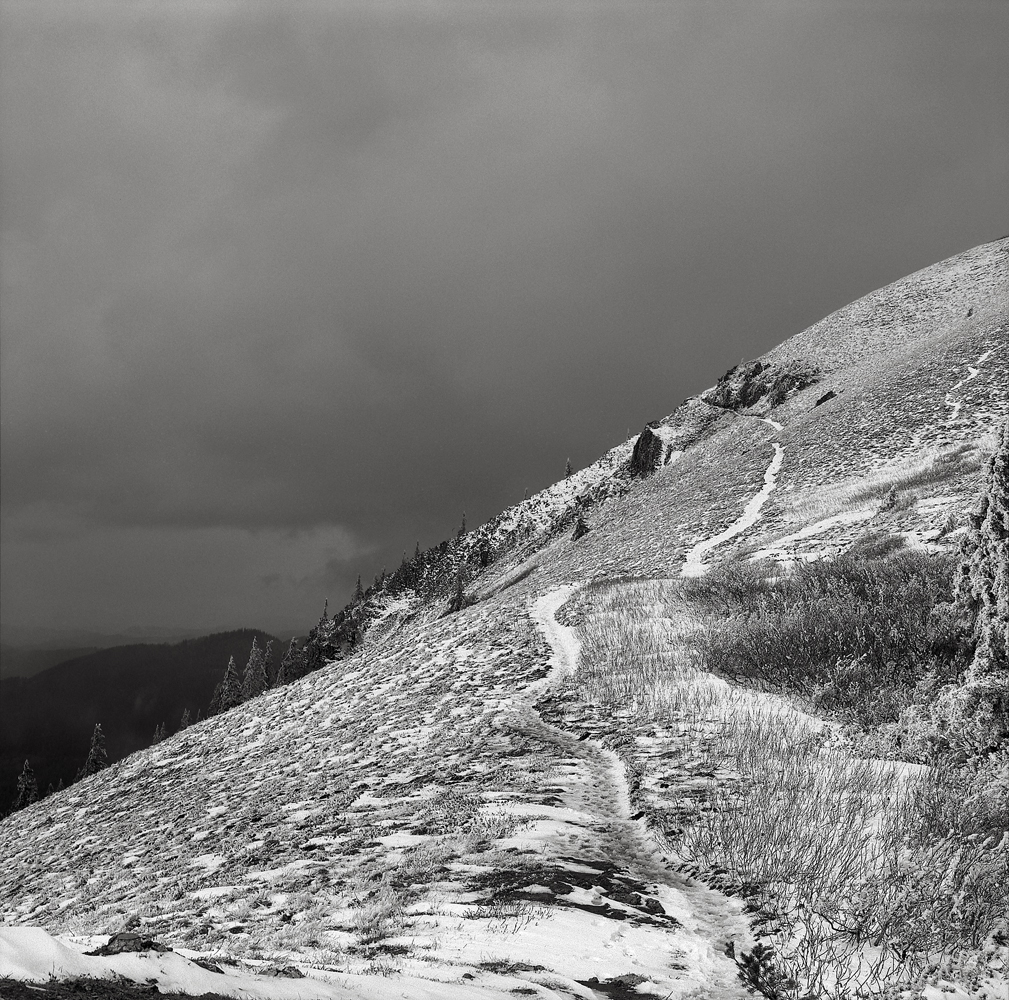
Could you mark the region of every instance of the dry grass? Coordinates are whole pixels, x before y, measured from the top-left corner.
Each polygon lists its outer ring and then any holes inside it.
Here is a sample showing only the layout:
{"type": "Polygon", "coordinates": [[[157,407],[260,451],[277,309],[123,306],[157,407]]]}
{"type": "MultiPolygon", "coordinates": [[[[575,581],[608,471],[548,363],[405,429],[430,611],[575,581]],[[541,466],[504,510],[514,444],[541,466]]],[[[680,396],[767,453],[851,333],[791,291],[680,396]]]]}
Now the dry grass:
{"type": "Polygon", "coordinates": [[[913,499],[907,495],[910,491],[924,487],[954,482],[964,476],[981,472],[985,463],[985,451],[963,444],[951,447],[933,449],[897,466],[888,466],[843,482],[801,493],[799,501],[784,506],[782,512],[786,524],[810,524],[873,501],[883,502],[891,490],[897,500],[907,503],[913,499]]]}
{"type": "Polygon", "coordinates": [[[853,758],[852,753],[828,750],[825,727],[785,699],[733,686],[702,671],[689,655],[690,622],[678,582],[654,580],[601,589],[582,629],[582,662],[577,680],[581,695],[635,717],[662,723],[704,749],[699,764],[712,768],[703,793],[664,804],[675,809],[680,829],[669,831],[670,843],[711,884],[746,895],[759,917],[767,953],[751,959],[751,974],[772,996],[844,996],[953,974],[975,983],[983,970],[985,952],[1006,929],[1007,891],[1006,808],[990,778],[950,768],[935,770],[853,758]]]}

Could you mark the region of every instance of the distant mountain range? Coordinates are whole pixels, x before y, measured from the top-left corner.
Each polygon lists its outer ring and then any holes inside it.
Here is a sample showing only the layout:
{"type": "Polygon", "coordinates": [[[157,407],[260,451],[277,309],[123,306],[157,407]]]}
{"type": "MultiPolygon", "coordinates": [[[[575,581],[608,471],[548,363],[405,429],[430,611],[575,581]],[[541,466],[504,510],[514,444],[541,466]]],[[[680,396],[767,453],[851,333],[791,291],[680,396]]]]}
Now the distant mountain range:
{"type": "MultiPolygon", "coordinates": [[[[16,795],[16,780],[26,758],[32,763],[42,793],[51,785],[69,784],[84,761],[95,724],[102,723],[110,763],[151,744],[154,728],[164,723],[168,734],[175,732],[187,707],[194,721],[199,711],[203,715],[232,655],[241,669],[247,661],[254,636],[262,646],[273,640],[272,669],[275,673],[287,644],[259,630],[239,630],[184,640],[173,644],[132,644],[97,650],[14,650],[16,666],[37,668],[33,676],[4,676],[0,682],[0,809],[6,808],[16,795]],[[50,662],[59,655],[61,662],[50,662]]],[[[5,662],[10,647],[3,648],[5,662]]]]}

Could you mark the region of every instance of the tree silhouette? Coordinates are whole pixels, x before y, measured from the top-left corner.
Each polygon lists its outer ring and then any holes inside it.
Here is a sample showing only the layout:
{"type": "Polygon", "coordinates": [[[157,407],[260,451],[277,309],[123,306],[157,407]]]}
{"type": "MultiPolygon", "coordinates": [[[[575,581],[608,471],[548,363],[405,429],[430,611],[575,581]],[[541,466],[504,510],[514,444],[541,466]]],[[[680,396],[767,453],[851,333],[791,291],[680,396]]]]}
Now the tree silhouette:
{"type": "Polygon", "coordinates": [[[266,670],[266,662],[263,650],[259,646],[256,638],[254,637],[249,659],[245,668],[242,684],[241,693],[241,701],[246,701],[259,695],[268,687],[268,680],[266,670]]]}
{"type": "Polygon", "coordinates": [[[578,512],[574,529],[571,540],[576,541],[588,533],[589,533],[590,529],[585,521],[581,509],[578,512]]]}
{"type": "Polygon", "coordinates": [[[461,566],[457,571],[455,580],[454,591],[449,603],[449,611],[453,613],[461,610],[471,602],[466,596],[464,588],[464,578],[461,566]]]}
{"type": "Polygon", "coordinates": [[[26,759],[21,773],[17,781],[17,796],[13,806],[13,810],[19,810],[39,800],[37,780],[28,760],[26,759]]]}
{"type": "Polygon", "coordinates": [[[278,672],[275,687],[292,682],[305,674],[305,656],[303,651],[297,647],[296,638],[292,637],[288,649],[285,653],[278,672]]]}
{"type": "Polygon", "coordinates": [[[242,686],[233,655],[229,660],[224,676],[215,689],[208,712],[208,716],[225,712],[242,702],[242,686]]]}
{"type": "Polygon", "coordinates": [[[90,776],[107,767],[108,763],[104,734],[100,723],[96,723],[93,733],[87,759],[77,775],[78,779],[90,776]]]}
{"type": "Polygon", "coordinates": [[[191,725],[191,718],[188,706],[184,710],[179,727],[179,731],[186,729],[191,725]]]}
{"type": "Polygon", "coordinates": [[[565,469],[565,478],[570,478],[573,472],[573,470],[570,458],[568,458],[566,462],[565,469]]]}

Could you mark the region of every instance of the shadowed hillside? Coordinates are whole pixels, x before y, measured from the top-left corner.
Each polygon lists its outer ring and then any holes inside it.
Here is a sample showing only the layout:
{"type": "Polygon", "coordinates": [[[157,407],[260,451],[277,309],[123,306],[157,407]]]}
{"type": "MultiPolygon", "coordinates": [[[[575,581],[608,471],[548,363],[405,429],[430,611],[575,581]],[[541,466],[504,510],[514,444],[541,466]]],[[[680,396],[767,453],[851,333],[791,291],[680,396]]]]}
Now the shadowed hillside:
{"type": "MultiPolygon", "coordinates": [[[[85,760],[95,723],[101,723],[106,736],[109,761],[115,761],[151,744],[155,727],[165,723],[168,732],[175,732],[186,708],[195,720],[198,710],[205,715],[215,686],[221,680],[230,656],[243,665],[255,637],[262,646],[273,638],[256,630],[239,630],[171,644],[141,644],[115,647],[67,660],[29,677],[4,678],[0,700],[0,806],[5,810],[15,797],[17,779],[26,758],[30,761],[43,794],[49,785],[70,784],[85,760]]],[[[273,665],[274,673],[282,655],[280,641],[274,640],[273,665]]]]}

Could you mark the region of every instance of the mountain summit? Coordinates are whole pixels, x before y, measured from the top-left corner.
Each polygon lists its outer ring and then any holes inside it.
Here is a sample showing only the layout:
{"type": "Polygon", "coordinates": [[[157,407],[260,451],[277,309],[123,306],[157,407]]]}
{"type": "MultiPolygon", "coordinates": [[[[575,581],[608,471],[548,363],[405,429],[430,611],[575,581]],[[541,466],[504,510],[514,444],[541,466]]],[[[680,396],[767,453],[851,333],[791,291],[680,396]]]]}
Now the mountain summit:
{"type": "Polygon", "coordinates": [[[998,840],[999,747],[964,743],[928,715],[932,689],[955,686],[971,656],[970,634],[956,631],[957,598],[949,581],[977,499],[998,475],[990,461],[1009,413],[1009,239],[973,249],[865,296],[726,375],[591,465],[410,564],[314,632],[321,668],[167,739],[0,821],[0,975],[31,977],[27,955],[44,952],[67,974],[150,974],[162,986],[247,996],[463,997],[746,996],[854,995],[856,988],[944,983],[968,996],[1004,989],[1006,839],[998,840]],[[84,959],[79,951],[129,929],[172,947],[139,973],[121,957],[84,959]]]}

